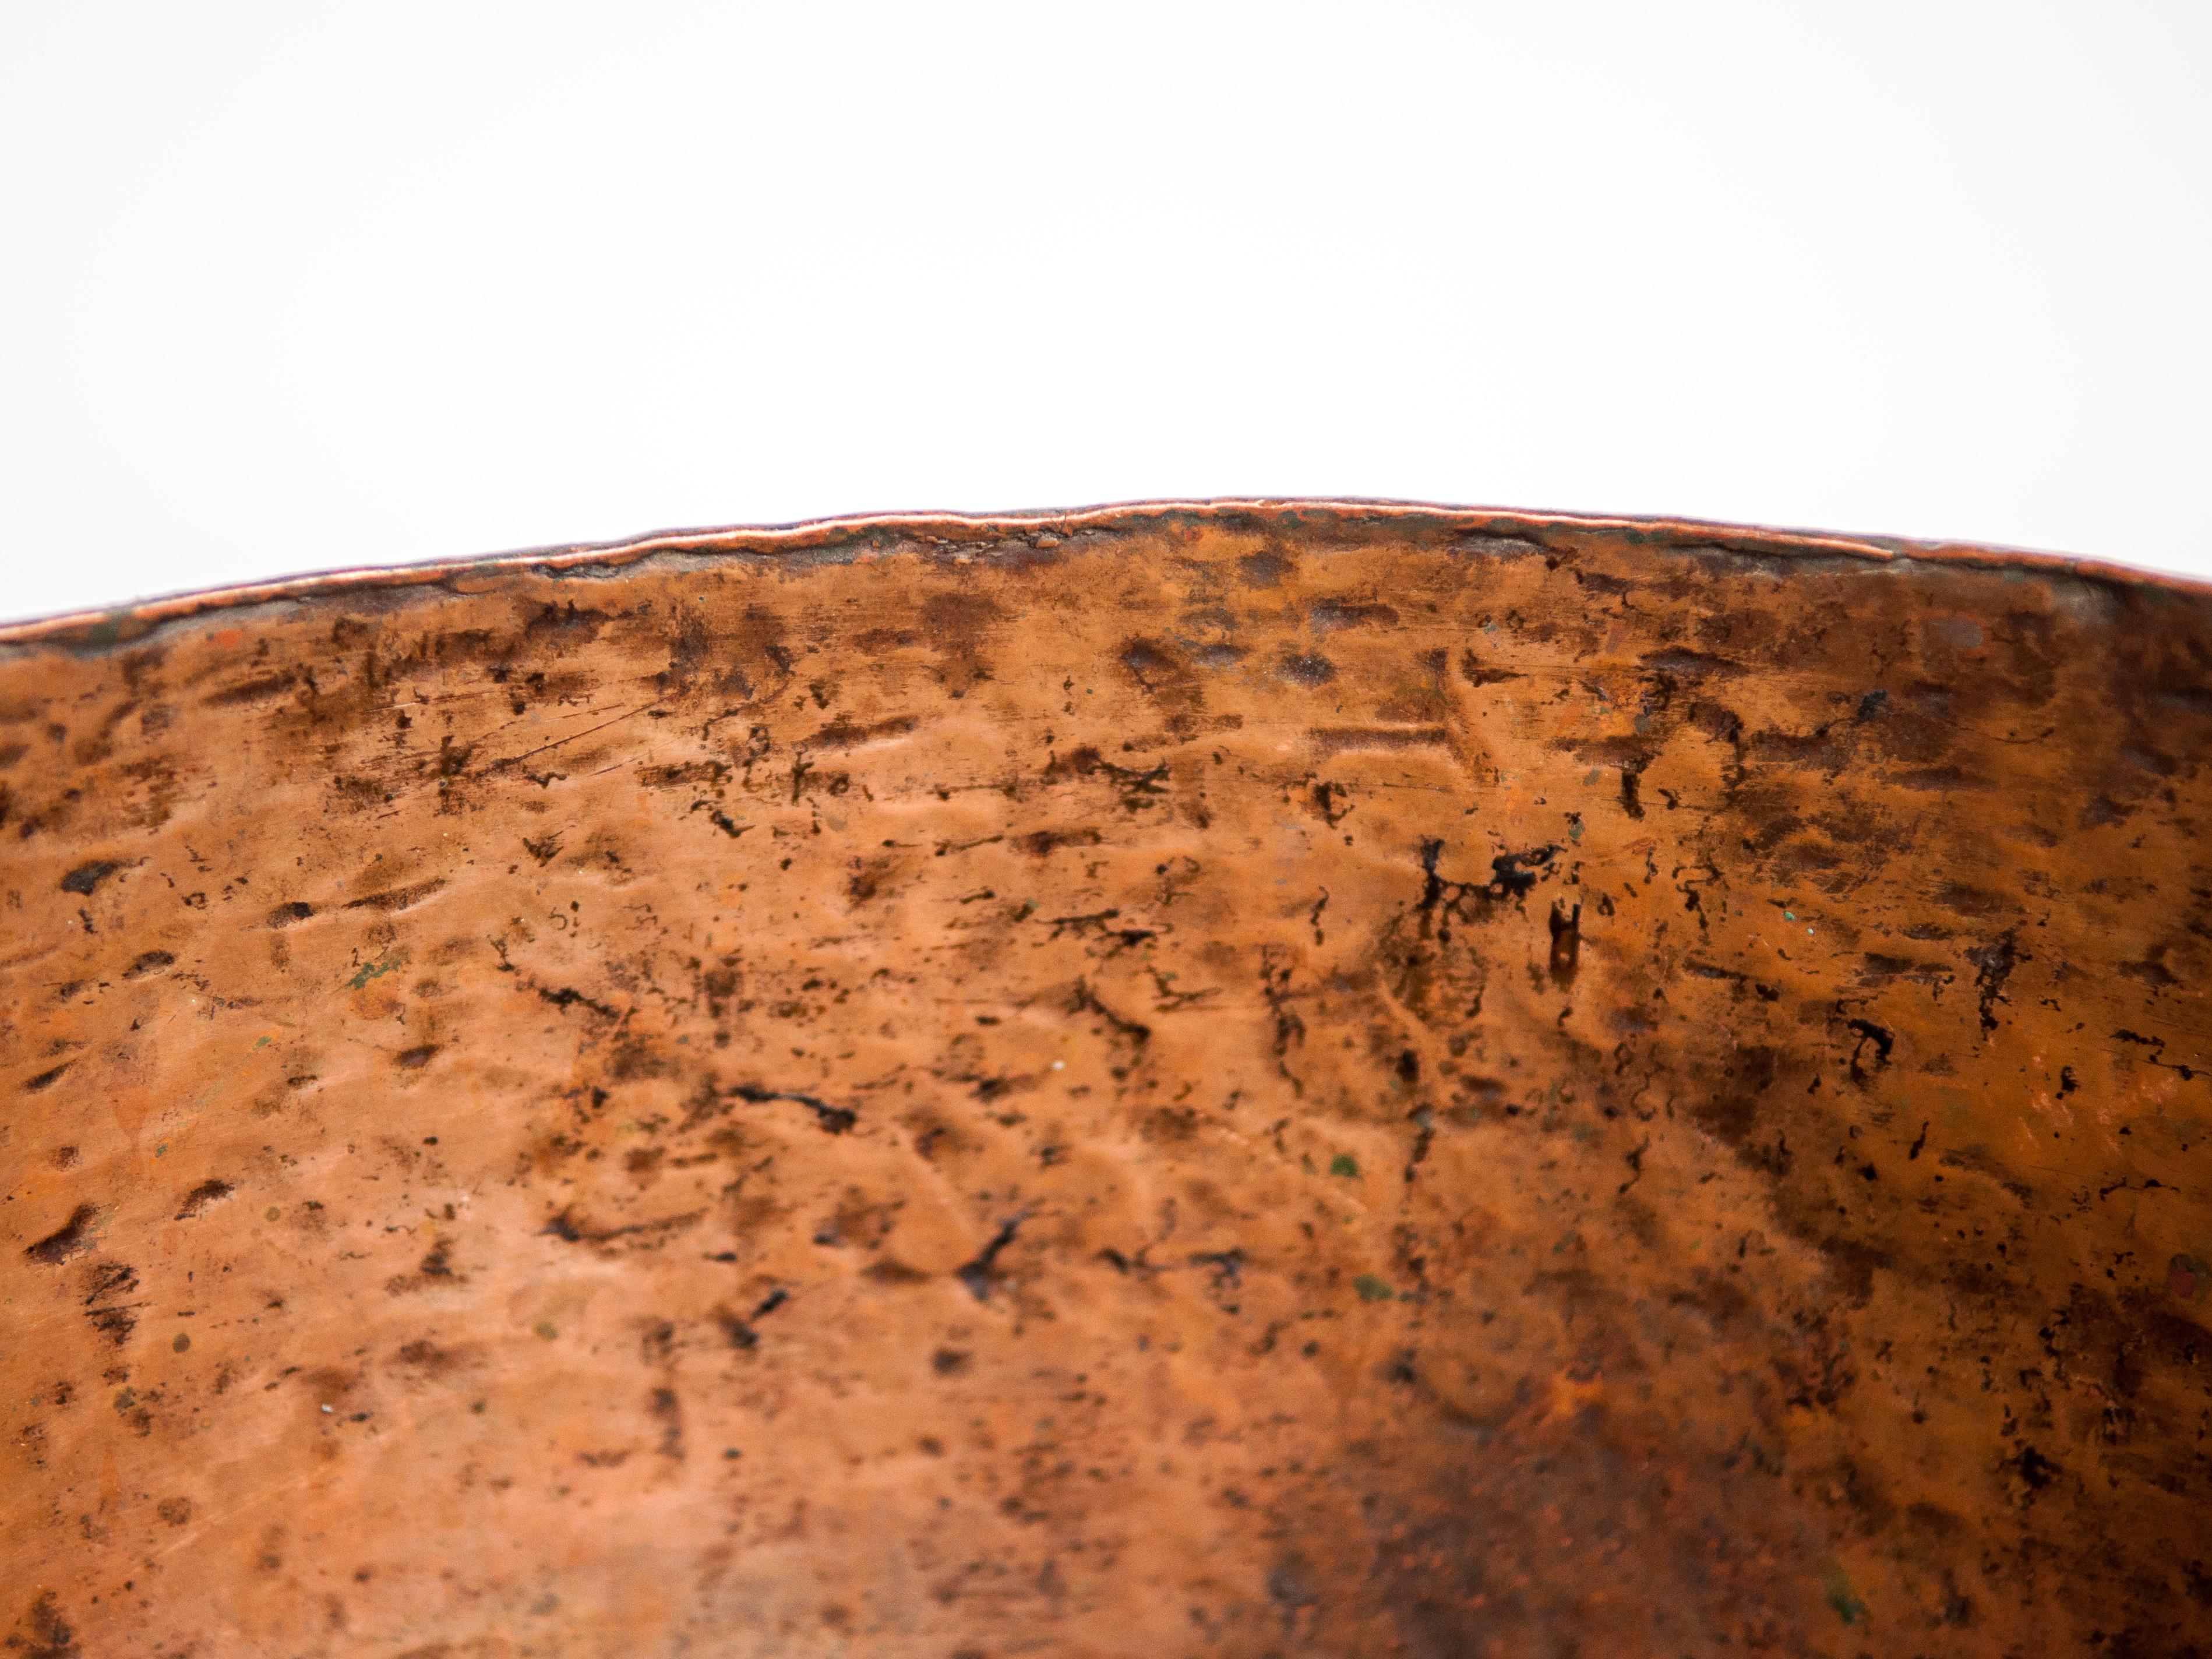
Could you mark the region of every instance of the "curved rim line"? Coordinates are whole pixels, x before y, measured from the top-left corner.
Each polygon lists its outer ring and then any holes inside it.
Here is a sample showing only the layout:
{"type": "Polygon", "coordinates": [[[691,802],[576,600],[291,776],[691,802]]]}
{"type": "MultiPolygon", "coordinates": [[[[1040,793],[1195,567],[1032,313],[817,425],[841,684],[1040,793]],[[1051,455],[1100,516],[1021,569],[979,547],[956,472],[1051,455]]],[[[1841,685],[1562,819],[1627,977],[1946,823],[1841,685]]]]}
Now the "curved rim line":
{"type": "Polygon", "coordinates": [[[2098,581],[2212,597],[2212,582],[2086,557],[1978,544],[1843,534],[1661,515],[1611,515],[1456,506],[1382,499],[1287,496],[1142,500],[1079,507],[979,514],[952,511],[895,511],[827,516],[782,524],[665,530],[601,543],[579,543],[383,566],[360,566],[218,586],[0,625],[0,647],[120,644],[168,623],[223,610],[334,597],[356,590],[426,586],[518,573],[551,574],[635,563],[666,553],[773,554],[823,548],[887,531],[921,540],[987,541],[1060,535],[1177,517],[1214,519],[1251,514],[1290,520],[1314,517],[1350,521],[1429,520],[1446,528],[1499,535],[1553,529],[1621,532],[1662,547],[1706,546],[1739,554],[1844,556],[1887,564],[1902,559],[2040,571],[2098,581]]]}

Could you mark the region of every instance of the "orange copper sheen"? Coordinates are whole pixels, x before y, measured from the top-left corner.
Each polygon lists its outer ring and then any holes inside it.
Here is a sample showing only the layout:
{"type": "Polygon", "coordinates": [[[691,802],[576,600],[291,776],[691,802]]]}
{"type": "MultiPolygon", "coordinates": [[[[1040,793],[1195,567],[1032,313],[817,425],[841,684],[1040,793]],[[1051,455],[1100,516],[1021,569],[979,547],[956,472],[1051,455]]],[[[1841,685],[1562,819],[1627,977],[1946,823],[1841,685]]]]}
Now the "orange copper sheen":
{"type": "Polygon", "coordinates": [[[2186,1652],[2212,1649],[2209,955],[2212,957],[2212,594],[2187,586],[2000,554],[1701,526],[1326,503],[1222,503],[1000,520],[868,520],[285,584],[0,631],[1,1556],[9,1656],[1164,1655],[2186,1652]]]}

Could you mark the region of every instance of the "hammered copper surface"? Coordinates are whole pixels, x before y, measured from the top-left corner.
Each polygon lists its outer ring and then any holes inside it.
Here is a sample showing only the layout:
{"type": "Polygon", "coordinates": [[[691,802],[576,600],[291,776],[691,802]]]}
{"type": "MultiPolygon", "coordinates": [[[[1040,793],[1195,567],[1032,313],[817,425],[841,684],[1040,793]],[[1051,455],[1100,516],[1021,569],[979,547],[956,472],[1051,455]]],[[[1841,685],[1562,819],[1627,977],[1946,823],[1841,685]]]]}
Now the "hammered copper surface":
{"type": "Polygon", "coordinates": [[[2212,597],[2100,570],[1716,528],[1382,509],[1222,507],[1012,521],[872,521],[289,587],[14,631],[0,656],[0,1285],[8,1655],[299,1656],[2171,1654],[2212,1651],[2212,1209],[2207,1200],[2212,597]]]}

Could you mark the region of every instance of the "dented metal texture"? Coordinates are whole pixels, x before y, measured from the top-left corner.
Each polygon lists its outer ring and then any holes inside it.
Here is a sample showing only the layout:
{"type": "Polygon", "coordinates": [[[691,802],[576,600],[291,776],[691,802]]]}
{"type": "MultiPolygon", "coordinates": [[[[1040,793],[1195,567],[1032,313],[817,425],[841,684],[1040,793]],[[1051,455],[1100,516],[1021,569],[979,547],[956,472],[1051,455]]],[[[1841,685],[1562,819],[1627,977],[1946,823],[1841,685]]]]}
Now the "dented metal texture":
{"type": "Polygon", "coordinates": [[[2212,593],[2130,574],[1998,553],[1682,525],[1319,503],[1223,503],[1016,518],[860,520],[283,584],[0,631],[1,1614],[7,1656],[1403,1655],[2212,1652],[2212,1209],[2207,1200],[2212,593]]]}

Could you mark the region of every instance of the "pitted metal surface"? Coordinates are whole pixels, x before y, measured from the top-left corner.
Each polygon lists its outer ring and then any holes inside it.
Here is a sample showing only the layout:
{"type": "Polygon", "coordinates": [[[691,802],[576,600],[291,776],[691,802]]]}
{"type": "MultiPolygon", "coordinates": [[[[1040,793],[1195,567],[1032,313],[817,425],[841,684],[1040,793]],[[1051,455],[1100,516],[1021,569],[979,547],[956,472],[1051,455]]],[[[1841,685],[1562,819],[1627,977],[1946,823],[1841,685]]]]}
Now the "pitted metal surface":
{"type": "Polygon", "coordinates": [[[2212,1652],[2210,1206],[2212,597],[2103,571],[1679,526],[1295,506],[1124,510],[1030,525],[890,520],[292,589],[13,633],[0,651],[0,1374],[9,1655],[319,1656],[1928,1654],[2212,1652]]]}

